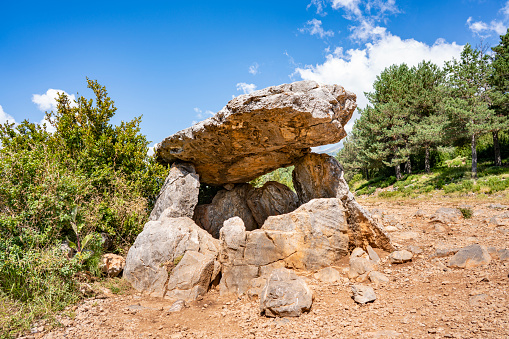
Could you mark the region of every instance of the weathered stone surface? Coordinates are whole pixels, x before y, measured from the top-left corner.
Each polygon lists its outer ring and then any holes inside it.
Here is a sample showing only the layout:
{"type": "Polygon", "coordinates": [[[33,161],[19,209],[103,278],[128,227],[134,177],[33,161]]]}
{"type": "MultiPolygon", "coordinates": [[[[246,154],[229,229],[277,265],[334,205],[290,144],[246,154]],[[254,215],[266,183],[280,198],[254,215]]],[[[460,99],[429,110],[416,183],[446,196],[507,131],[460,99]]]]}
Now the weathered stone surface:
{"type": "Polygon", "coordinates": [[[309,147],[336,143],[346,136],[344,127],[351,117],[356,107],[356,96],[338,85],[320,85],[313,81],[301,81],[294,83],[271,87],[234,98],[220,111],[212,117],[196,124],[165,139],[155,147],[155,151],[159,160],[168,163],[172,163],[177,160],[193,163],[203,183],[215,185],[247,182],[261,175],[278,168],[288,166],[310,151],[309,147]]]}
{"type": "Polygon", "coordinates": [[[435,212],[435,213],[431,218],[432,223],[433,222],[439,222],[445,224],[455,223],[459,221],[462,217],[462,214],[460,210],[456,208],[448,208],[444,207],[439,209],[435,212]]]}
{"type": "Polygon", "coordinates": [[[376,271],[370,271],[368,275],[371,282],[378,285],[381,284],[385,284],[389,282],[389,278],[387,276],[380,272],[376,271]]]}
{"type": "Polygon", "coordinates": [[[170,171],[160,192],[150,216],[149,220],[157,220],[163,211],[167,211],[169,217],[177,218],[180,217],[193,217],[195,207],[198,202],[199,189],[200,185],[199,177],[196,173],[193,165],[188,163],[174,163],[171,167],[170,171]]]}
{"type": "Polygon", "coordinates": [[[375,263],[378,264],[380,262],[380,258],[376,252],[374,251],[372,247],[368,245],[366,249],[370,259],[375,263]]]}
{"type": "Polygon", "coordinates": [[[449,267],[458,268],[473,268],[478,266],[490,264],[491,258],[485,246],[482,246],[477,244],[473,244],[462,248],[451,258],[448,264],[449,267]]]}
{"type": "Polygon", "coordinates": [[[172,304],[167,311],[168,313],[179,312],[183,309],[185,308],[185,300],[181,299],[179,299],[172,304]]]}
{"type": "Polygon", "coordinates": [[[351,286],[355,302],[362,304],[375,301],[376,300],[376,296],[374,291],[372,287],[356,284],[351,286]]]}
{"type": "Polygon", "coordinates": [[[261,293],[260,302],[260,311],[268,317],[295,317],[299,316],[304,312],[308,312],[311,308],[313,300],[313,294],[302,278],[298,277],[295,273],[287,269],[281,268],[273,271],[261,293]]]}
{"type": "Polygon", "coordinates": [[[232,218],[226,222],[220,232],[220,254],[219,258],[223,268],[221,281],[219,287],[221,294],[230,293],[241,294],[246,292],[250,287],[250,280],[268,274],[274,269],[280,267],[289,267],[299,269],[314,270],[329,266],[348,254],[348,228],[344,214],[345,212],[340,200],[333,199],[315,199],[288,214],[269,217],[262,228],[251,232],[246,232],[242,220],[238,218],[232,218]]]}
{"type": "Polygon", "coordinates": [[[314,278],[323,282],[328,283],[333,283],[341,280],[341,276],[339,272],[335,269],[331,267],[327,267],[320,270],[313,275],[314,278]]]}
{"type": "Polygon", "coordinates": [[[285,185],[274,181],[269,181],[260,188],[253,189],[247,193],[247,204],[253,216],[259,227],[261,227],[269,216],[274,216],[289,213],[295,210],[299,205],[297,194],[285,185]]]}
{"type": "Polygon", "coordinates": [[[389,236],[381,225],[370,216],[369,212],[359,205],[350,191],[348,185],[343,176],[343,171],[341,166],[338,161],[334,158],[325,154],[319,154],[311,153],[301,158],[295,165],[293,173],[293,183],[300,201],[300,203],[305,203],[312,199],[321,198],[339,198],[347,211],[348,218],[349,232],[350,248],[360,247],[364,248],[368,245],[390,251],[395,249],[389,236]]]}
{"type": "Polygon", "coordinates": [[[229,190],[222,190],[217,193],[213,199],[211,204],[199,205],[195,208],[195,213],[193,218],[198,225],[209,232],[215,238],[219,238],[219,233],[225,221],[236,216],[241,218],[244,222],[245,227],[249,231],[259,228],[259,226],[254,218],[252,213],[247,203],[248,194],[255,188],[249,184],[240,184],[229,190]]]}
{"type": "Polygon", "coordinates": [[[411,261],[413,257],[413,256],[412,252],[405,250],[399,250],[401,251],[396,251],[392,252],[389,256],[389,261],[393,264],[399,264],[411,261]]]}
{"type": "Polygon", "coordinates": [[[249,231],[260,228],[269,216],[284,214],[291,212],[299,206],[297,195],[290,189],[286,186],[277,182],[272,181],[264,184],[264,187],[256,188],[249,184],[239,184],[229,190],[222,190],[217,193],[211,204],[201,205],[197,206],[195,210],[194,219],[197,224],[212,234],[215,238],[219,238],[219,232],[225,221],[235,216],[240,217],[244,222],[245,227],[249,231]]]}
{"type": "Polygon", "coordinates": [[[349,264],[349,271],[348,276],[350,279],[354,279],[364,274],[369,273],[369,272],[377,269],[377,265],[375,263],[368,259],[363,257],[354,257],[350,259],[349,264]]]}
{"type": "Polygon", "coordinates": [[[107,253],[102,256],[100,266],[101,270],[106,276],[111,277],[117,277],[121,273],[125,266],[125,260],[122,256],[111,253],[107,253]]]}
{"type": "MultiPolygon", "coordinates": [[[[176,263],[185,256],[186,251],[198,252],[209,258],[216,259],[219,249],[219,241],[215,239],[208,233],[195,224],[191,219],[186,217],[174,218],[169,217],[165,210],[157,221],[150,221],[144,226],[144,230],[140,233],[128,253],[124,270],[124,278],[132,284],[136,290],[158,297],[163,297],[167,292],[167,282],[176,263]]],[[[210,280],[215,279],[212,275],[218,273],[215,269],[211,274],[210,280]]]]}
{"type": "Polygon", "coordinates": [[[367,254],[362,248],[358,247],[354,249],[350,255],[351,260],[352,259],[356,257],[362,257],[367,258],[368,256],[367,254]]]}
{"type": "Polygon", "coordinates": [[[208,290],[210,284],[213,278],[215,258],[211,256],[200,253],[196,251],[187,250],[184,255],[176,267],[171,270],[167,284],[165,297],[172,298],[176,298],[186,300],[194,300],[199,296],[204,295],[208,290]]]}

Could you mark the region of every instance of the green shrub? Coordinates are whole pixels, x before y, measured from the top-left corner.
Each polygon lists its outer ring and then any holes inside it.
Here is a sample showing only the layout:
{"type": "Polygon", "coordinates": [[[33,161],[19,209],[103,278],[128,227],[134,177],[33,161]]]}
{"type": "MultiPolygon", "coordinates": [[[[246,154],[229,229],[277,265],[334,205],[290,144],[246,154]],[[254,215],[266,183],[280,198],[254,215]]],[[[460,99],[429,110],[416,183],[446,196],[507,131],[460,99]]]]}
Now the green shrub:
{"type": "Polygon", "coordinates": [[[464,218],[467,219],[471,218],[473,213],[471,209],[469,208],[459,208],[459,209],[461,212],[464,218]]]}

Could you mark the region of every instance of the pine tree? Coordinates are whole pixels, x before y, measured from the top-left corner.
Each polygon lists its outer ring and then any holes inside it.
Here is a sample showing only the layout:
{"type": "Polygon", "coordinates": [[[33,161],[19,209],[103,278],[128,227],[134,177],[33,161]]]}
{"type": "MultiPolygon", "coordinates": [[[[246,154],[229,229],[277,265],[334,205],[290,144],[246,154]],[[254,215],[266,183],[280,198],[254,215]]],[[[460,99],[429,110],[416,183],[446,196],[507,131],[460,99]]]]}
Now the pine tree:
{"type": "Polygon", "coordinates": [[[438,145],[442,140],[443,128],[446,121],[446,116],[439,110],[439,104],[442,98],[440,88],[444,80],[444,72],[436,65],[430,62],[423,61],[416,67],[412,68],[413,79],[411,85],[411,109],[414,116],[413,122],[415,123],[415,132],[410,138],[412,144],[415,149],[424,149],[425,155],[425,171],[430,174],[430,150],[438,145]]]}
{"type": "Polygon", "coordinates": [[[454,59],[446,64],[446,70],[448,74],[447,82],[446,99],[444,100],[443,107],[449,118],[448,127],[449,137],[454,138],[469,137],[471,141],[472,167],[472,177],[477,179],[477,138],[482,134],[491,130],[490,124],[493,112],[489,107],[487,95],[487,90],[486,73],[489,66],[488,57],[477,49],[473,49],[468,43],[461,52],[460,60],[454,59]]]}
{"type": "Polygon", "coordinates": [[[504,130],[509,128],[509,28],[505,35],[500,36],[501,41],[497,46],[492,48],[493,53],[494,51],[492,66],[493,71],[489,80],[492,87],[491,90],[490,95],[492,102],[492,108],[494,109],[495,113],[492,118],[492,130],[495,158],[495,166],[501,166],[502,164],[498,137],[499,131],[504,130]]]}

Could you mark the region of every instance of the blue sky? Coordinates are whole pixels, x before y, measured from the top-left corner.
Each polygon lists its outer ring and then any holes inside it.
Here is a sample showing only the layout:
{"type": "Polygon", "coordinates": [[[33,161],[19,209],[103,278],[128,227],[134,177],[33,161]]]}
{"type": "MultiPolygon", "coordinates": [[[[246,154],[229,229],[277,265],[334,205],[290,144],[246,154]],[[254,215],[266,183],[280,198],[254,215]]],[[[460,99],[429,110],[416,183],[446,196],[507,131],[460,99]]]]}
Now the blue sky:
{"type": "Polygon", "coordinates": [[[47,2],[35,1],[4,1],[0,11],[0,122],[28,120],[38,122],[43,119],[45,110],[53,110],[56,91],[92,97],[86,86],[86,76],[106,86],[118,109],[114,124],[143,114],[142,131],[153,144],[222,108],[232,97],[257,89],[304,79],[311,79],[326,83],[337,83],[356,93],[360,107],[367,105],[363,91],[369,91],[376,75],[392,64],[405,62],[413,66],[425,58],[440,64],[458,55],[463,45],[469,43],[475,46],[482,40],[490,46],[496,45],[509,24],[509,1],[471,0],[445,1],[345,0],[267,1],[263,0],[227,1],[86,1],[47,2]]]}

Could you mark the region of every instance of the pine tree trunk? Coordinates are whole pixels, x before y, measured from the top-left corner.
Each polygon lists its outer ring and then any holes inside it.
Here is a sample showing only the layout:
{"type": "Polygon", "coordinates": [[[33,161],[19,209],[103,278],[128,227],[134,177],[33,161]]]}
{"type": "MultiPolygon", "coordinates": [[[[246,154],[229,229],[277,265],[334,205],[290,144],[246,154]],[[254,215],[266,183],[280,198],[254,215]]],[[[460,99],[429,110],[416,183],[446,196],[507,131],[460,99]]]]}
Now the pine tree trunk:
{"type": "Polygon", "coordinates": [[[429,156],[430,158],[429,146],[426,145],[425,150],[425,169],[426,173],[430,174],[430,161],[429,156]]]}
{"type": "Polygon", "coordinates": [[[410,159],[408,159],[408,160],[405,164],[405,171],[407,174],[411,174],[412,172],[412,168],[410,159]]]}
{"type": "Polygon", "coordinates": [[[494,148],[495,158],[495,166],[502,166],[501,156],[500,149],[499,141],[498,136],[498,131],[494,131],[492,132],[494,148]]]}
{"type": "Polygon", "coordinates": [[[397,164],[395,167],[396,179],[399,180],[402,178],[400,164],[397,164]]]}
{"type": "Polygon", "coordinates": [[[471,144],[472,158],[472,177],[475,179],[477,179],[477,160],[476,141],[476,135],[474,134],[472,134],[471,144]]]}

